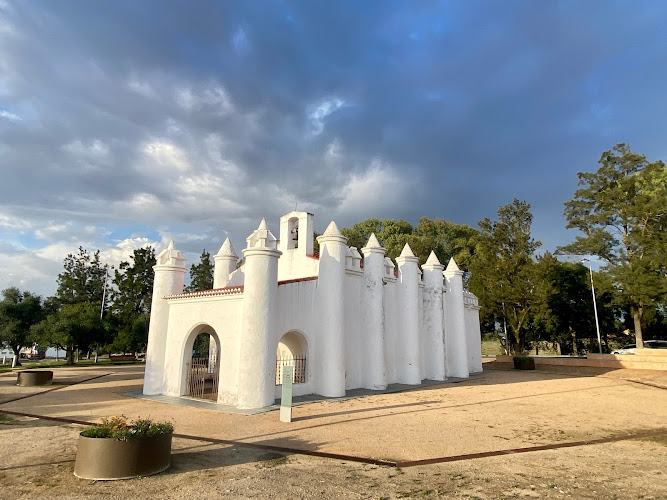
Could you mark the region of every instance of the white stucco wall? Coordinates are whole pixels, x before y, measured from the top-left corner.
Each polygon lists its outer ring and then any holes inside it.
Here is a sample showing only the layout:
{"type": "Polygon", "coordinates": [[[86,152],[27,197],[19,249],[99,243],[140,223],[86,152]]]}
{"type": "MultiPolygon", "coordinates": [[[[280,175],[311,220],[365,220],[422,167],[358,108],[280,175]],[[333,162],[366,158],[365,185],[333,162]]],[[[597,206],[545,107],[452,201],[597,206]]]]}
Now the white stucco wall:
{"type": "MultiPolygon", "coordinates": [[[[272,341],[276,347],[282,336],[291,331],[297,331],[304,337],[307,345],[305,354],[306,358],[306,383],[293,385],[293,396],[315,393],[314,379],[316,366],[314,362],[314,355],[319,348],[317,331],[318,325],[316,318],[315,301],[317,284],[317,280],[311,280],[285,284],[278,286],[277,305],[273,323],[272,341]]],[[[275,386],[275,398],[279,400],[281,393],[281,386],[275,386]]],[[[275,367],[273,376],[275,377],[275,367]]]]}
{"type": "Polygon", "coordinates": [[[364,356],[363,347],[364,331],[363,324],[358,320],[363,317],[362,298],[363,273],[361,271],[347,270],[345,278],[345,315],[344,319],[345,323],[346,382],[346,389],[358,388],[362,386],[361,377],[361,370],[364,356]]]}
{"type": "Polygon", "coordinates": [[[192,345],[197,334],[202,331],[213,332],[217,335],[219,342],[221,372],[219,380],[219,401],[228,404],[236,405],[236,399],[239,359],[239,345],[243,294],[236,295],[178,299],[170,299],[169,304],[169,326],[167,334],[167,346],[165,360],[165,393],[174,396],[184,395],[186,377],[185,364],[191,357],[192,345]]]}
{"type": "Polygon", "coordinates": [[[278,274],[278,280],[280,281],[318,276],[319,260],[315,257],[306,255],[304,250],[300,248],[285,250],[279,261],[278,274]]]}
{"type": "MultiPolygon", "coordinates": [[[[219,403],[246,408],[255,408],[271,404],[280,397],[281,387],[275,385],[276,353],[280,340],[287,333],[284,348],[306,356],[306,381],[293,386],[293,395],[318,394],[341,397],[347,389],[361,388],[383,389],[389,383],[419,384],[423,378],[442,380],[445,376],[466,377],[471,372],[481,371],[481,343],[477,298],[463,290],[461,274],[453,260],[445,273],[433,253],[421,271],[408,245],[397,260],[398,276],[394,275],[394,263],[384,257],[385,250],[373,235],[363,250],[364,256],[363,269],[359,252],[353,247],[349,248],[333,222],[321,238],[322,256],[318,259],[304,254],[309,245],[300,241],[303,233],[299,232],[299,249],[280,243],[283,253],[276,249],[278,243],[264,220],[247,240],[249,246],[244,250],[245,264],[231,274],[233,247],[225,241],[219,255],[230,255],[229,259],[219,259],[218,284],[225,283],[227,288],[192,294],[181,294],[185,268],[183,256],[171,245],[167,256],[180,265],[167,268],[157,266],[144,392],[150,394],[184,395],[187,363],[190,357],[194,339],[199,332],[211,333],[220,349],[219,403]]],[[[301,222],[310,227],[312,214],[301,213],[301,222]]]]}

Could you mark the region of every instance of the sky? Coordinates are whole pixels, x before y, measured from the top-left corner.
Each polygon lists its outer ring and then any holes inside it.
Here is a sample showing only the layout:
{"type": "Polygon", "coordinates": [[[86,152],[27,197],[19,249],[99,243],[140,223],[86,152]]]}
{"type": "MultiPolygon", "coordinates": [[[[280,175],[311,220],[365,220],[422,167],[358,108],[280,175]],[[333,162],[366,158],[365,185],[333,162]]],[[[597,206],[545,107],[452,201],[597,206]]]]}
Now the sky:
{"type": "Polygon", "coordinates": [[[172,238],[193,264],[204,248],[214,254],[228,235],[239,254],[263,216],[276,235],[280,216],[296,208],[314,213],[316,229],[322,232],[332,219],[342,228],[371,217],[400,218],[416,223],[419,216],[437,217],[472,226],[485,217],[495,218],[498,207],[518,198],[532,204],[534,238],[543,241],[542,252],[570,242],[577,234],[564,228],[563,205],[577,190],[577,171],[595,171],[600,154],[622,141],[652,160],[667,160],[667,2],[602,0],[524,1],[344,1],[300,0],[211,1],[116,0],[112,2],[0,0],[0,289],[14,285],[46,296],[54,293],[64,257],[81,247],[100,251],[105,263],[127,260],[135,248],[151,244],[161,251],[172,238]]]}

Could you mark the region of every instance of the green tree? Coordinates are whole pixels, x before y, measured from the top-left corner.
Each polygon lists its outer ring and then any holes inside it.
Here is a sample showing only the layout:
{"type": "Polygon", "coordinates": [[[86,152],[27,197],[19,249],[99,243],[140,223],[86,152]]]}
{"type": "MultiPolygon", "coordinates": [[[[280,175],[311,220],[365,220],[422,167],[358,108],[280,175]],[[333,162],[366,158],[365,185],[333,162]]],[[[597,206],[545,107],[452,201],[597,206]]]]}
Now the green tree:
{"type": "MultiPolygon", "coordinates": [[[[68,254],[64,261],[64,270],[58,275],[57,282],[58,286],[56,296],[60,304],[67,305],[88,302],[94,303],[101,307],[105,288],[108,267],[100,262],[99,249],[91,254],[80,246],[78,254],[68,254]]],[[[108,301],[105,297],[105,308],[108,301]]]]}
{"type": "Polygon", "coordinates": [[[600,166],[596,172],[578,172],[579,186],[572,200],[565,203],[565,215],[568,222],[567,227],[579,229],[583,234],[577,237],[575,242],[558,250],[570,253],[595,255],[606,261],[606,269],[611,276],[619,295],[630,309],[634,325],[637,347],[643,347],[642,323],[646,309],[654,309],[664,300],[667,293],[667,255],[665,251],[667,240],[667,169],[662,161],[648,162],[645,156],[633,152],[624,144],[618,144],[609,151],[605,151],[598,162],[600,166]]]}
{"type": "Polygon", "coordinates": [[[420,217],[418,224],[415,228],[414,234],[425,239],[431,247],[424,252],[424,260],[422,261],[420,255],[420,262],[424,262],[427,258],[431,250],[434,250],[441,263],[446,265],[450,258],[454,258],[460,269],[468,272],[470,264],[475,252],[476,238],[478,234],[477,230],[465,224],[461,225],[440,218],[430,219],[426,217],[420,217]]]}
{"type": "Polygon", "coordinates": [[[69,364],[74,364],[74,350],[86,350],[92,346],[103,341],[105,335],[105,331],[97,305],[89,302],[81,302],[81,303],[66,305],[54,314],[50,315],[43,321],[32,327],[32,337],[41,345],[46,345],[66,350],[69,364]]]}
{"type": "Polygon", "coordinates": [[[512,335],[511,349],[515,352],[523,352],[526,342],[526,329],[531,319],[530,315],[536,313],[545,306],[548,290],[535,260],[535,253],[541,243],[533,239],[531,235],[532,214],[528,203],[515,199],[513,203],[500,207],[498,211],[498,220],[493,222],[487,218],[479,222],[480,232],[477,238],[475,256],[471,260],[471,275],[469,286],[479,299],[483,315],[500,319],[505,317],[512,335]]]}
{"type": "Polygon", "coordinates": [[[420,217],[417,226],[413,227],[409,222],[403,220],[389,219],[380,220],[375,218],[368,219],[356,224],[351,228],[344,228],[340,231],[348,240],[348,245],[360,249],[365,246],[371,234],[375,234],[381,244],[387,249],[386,256],[393,259],[399,256],[405,244],[409,244],[415,256],[419,257],[421,264],[425,263],[431,251],[434,251],[442,263],[447,263],[450,257],[454,257],[462,270],[467,271],[470,259],[474,251],[474,237],[478,231],[466,225],[460,225],[438,218],[432,220],[426,217],[420,217]]]}
{"type": "MultiPolygon", "coordinates": [[[[537,321],[542,330],[549,334],[549,340],[558,344],[562,354],[578,353],[578,348],[586,346],[588,351],[597,351],[597,332],[595,322],[595,314],[588,268],[580,263],[560,262],[548,253],[538,261],[543,267],[544,276],[550,287],[548,292],[546,313],[538,316],[537,321]]],[[[602,340],[608,351],[609,347],[606,333],[614,328],[614,308],[610,294],[603,290],[601,276],[596,272],[596,290],[597,308],[602,340]]]]}
{"type": "Polygon", "coordinates": [[[40,296],[31,293],[27,291],[22,292],[15,286],[2,291],[3,298],[0,302],[0,345],[7,345],[13,350],[15,357],[14,366],[20,364],[19,359],[20,350],[30,343],[30,328],[35,324],[43,320],[44,314],[40,296]]]}
{"type": "Polygon", "coordinates": [[[115,293],[113,295],[112,316],[111,322],[117,334],[113,340],[112,349],[125,352],[130,351],[134,352],[143,349],[147,341],[148,323],[152,298],[153,282],[154,276],[153,267],[156,263],[155,250],[151,247],[135,249],[129,261],[124,261],[119,264],[114,276],[115,293]]]}
{"type": "Polygon", "coordinates": [[[191,292],[203,290],[209,290],[213,288],[214,267],[210,254],[204,249],[200,257],[200,263],[196,265],[192,263],[190,270],[190,284],[184,288],[186,292],[191,292]]]}

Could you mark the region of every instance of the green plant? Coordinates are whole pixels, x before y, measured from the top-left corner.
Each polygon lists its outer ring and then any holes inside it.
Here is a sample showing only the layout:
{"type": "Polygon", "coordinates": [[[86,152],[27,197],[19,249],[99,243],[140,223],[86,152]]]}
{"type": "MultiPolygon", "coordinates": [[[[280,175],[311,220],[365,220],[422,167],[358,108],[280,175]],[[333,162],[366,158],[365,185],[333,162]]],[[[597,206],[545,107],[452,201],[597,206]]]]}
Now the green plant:
{"type": "Polygon", "coordinates": [[[149,419],[139,419],[132,421],[128,421],[124,414],[119,417],[114,416],[106,418],[102,418],[101,424],[96,424],[85,428],[80,434],[85,437],[114,439],[122,441],[140,437],[150,437],[165,434],[173,433],[174,428],[172,424],[167,422],[153,422],[149,419]]]}
{"type": "Polygon", "coordinates": [[[514,356],[513,359],[515,369],[530,370],[535,370],[535,362],[533,357],[527,356],[514,356]]]}

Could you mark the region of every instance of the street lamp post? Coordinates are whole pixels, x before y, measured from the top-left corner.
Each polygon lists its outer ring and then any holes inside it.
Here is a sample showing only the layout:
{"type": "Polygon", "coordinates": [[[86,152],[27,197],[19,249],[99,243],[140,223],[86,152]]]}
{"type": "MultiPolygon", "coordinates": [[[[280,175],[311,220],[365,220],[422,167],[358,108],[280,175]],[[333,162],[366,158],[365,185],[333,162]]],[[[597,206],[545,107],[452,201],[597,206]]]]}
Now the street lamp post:
{"type": "Polygon", "coordinates": [[[599,353],[602,354],[602,349],[600,332],[597,309],[595,292],[593,279],[591,259],[587,258],[583,258],[581,263],[588,262],[588,266],[589,268],[591,285],[593,301],[596,327],[598,343],[599,347],[599,353]]]}

